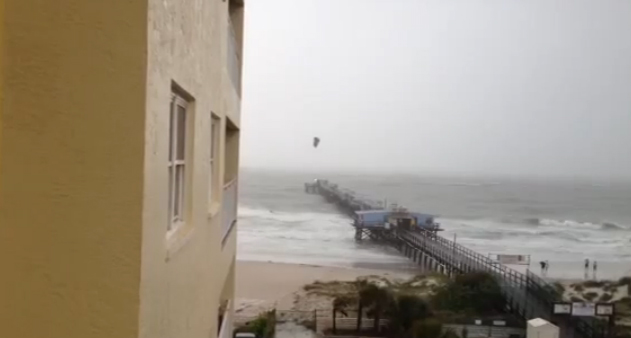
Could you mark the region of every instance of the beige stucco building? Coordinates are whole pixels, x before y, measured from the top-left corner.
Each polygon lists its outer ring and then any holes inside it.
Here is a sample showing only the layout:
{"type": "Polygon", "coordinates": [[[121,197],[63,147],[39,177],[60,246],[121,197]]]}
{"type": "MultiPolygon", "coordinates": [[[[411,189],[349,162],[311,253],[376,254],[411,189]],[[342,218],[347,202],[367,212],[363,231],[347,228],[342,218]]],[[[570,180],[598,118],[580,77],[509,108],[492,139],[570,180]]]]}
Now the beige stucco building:
{"type": "Polygon", "coordinates": [[[241,0],[137,0],[113,1],[66,0],[1,0],[0,11],[0,337],[23,338],[173,338],[230,337],[231,303],[234,294],[239,137],[244,5],[241,0]]]}

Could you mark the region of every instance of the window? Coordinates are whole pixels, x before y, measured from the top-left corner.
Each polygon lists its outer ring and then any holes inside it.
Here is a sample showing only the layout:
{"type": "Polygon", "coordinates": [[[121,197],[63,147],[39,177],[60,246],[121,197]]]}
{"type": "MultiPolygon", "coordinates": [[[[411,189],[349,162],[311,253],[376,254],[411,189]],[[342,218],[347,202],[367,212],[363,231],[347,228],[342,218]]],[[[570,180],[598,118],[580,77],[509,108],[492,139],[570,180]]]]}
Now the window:
{"type": "Polygon", "coordinates": [[[169,147],[168,168],[169,190],[169,216],[168,231],[185,221],[185,210],[186,156],[187,124],[187,102],[179,96],[173,94],[170,105],[169,126],[169,147]]]}
{"type": "Polygon", "coordinates": [[[217,179],[218,177],[218,159],[219,153],[220,133],[221,119],[211,112],[210,135],[210,150],[209,183],[209,194],[210,196],[209,201],[212,203],[217,201],[218,187],[216,186],[218,183],[217,179]]]}

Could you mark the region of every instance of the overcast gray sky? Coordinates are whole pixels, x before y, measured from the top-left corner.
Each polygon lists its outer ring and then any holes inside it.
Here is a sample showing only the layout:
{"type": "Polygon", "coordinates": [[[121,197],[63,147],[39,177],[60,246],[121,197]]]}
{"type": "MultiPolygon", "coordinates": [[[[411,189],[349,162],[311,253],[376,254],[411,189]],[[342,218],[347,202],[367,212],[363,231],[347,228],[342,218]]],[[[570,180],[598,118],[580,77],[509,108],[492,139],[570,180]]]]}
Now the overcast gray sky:
{"type": "Polygon", "coordinates": [[[242,131],[242,167],[366,170],[419,173],[504,174],[562,176],[631,177],[631,0],[515,0],[509,1],[479,0],[248,0],[247,4],[242,131]],[[322,139],[319,149],[313,149],[311,143],[315,135],[322,139]]]}

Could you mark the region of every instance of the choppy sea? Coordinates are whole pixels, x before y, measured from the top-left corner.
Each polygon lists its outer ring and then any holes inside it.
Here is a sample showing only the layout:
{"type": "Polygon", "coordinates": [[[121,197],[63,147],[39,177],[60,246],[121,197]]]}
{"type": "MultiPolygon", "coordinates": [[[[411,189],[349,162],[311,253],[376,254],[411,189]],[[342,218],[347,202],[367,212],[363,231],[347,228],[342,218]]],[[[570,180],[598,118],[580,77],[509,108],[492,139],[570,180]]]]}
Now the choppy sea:
{"type": "Polygon", "coordinates": [[[410,210],[437,215],[437,220],[445,230],[442,235],[451,239],[456,235],[457,242],[484,254],[506,253],[531,255],[532,270],[536,272],[539,260],[550,260],[550,276],[561,278],[580,278],[583,274],[583,260],[588,259],[598,261],[600,278],[612,278],[631,274],[631,184],[541,180],[437,177],[407,175],[327,174],[323,177],[316,177],[312,174],[292,172],[243,170],[240,177],[239,190],[239,235],[238,259],[335,266],[410,268],[410,262],[394,250],[367,241],[355,243],[350,220],[318,196],[304,194],[304,183],[317,178],[328,179],[368,197],[405,206],[410,210]]]}

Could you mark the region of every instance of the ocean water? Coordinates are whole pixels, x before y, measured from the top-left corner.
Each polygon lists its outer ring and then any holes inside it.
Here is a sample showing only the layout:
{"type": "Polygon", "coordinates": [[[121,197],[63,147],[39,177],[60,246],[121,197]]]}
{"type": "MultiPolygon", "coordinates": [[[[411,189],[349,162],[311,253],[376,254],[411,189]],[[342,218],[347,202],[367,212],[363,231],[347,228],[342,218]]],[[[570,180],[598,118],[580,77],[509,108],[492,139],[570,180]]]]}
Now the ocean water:
{"type": "MultiPolygon", "coordinates": [[[[442,235],[451,239],[456,235],[457,242],[483,254],[502,253],[531,255],[532,270],[536,272],[539,260],[550,260],[549,275],[560,278],[579,278],[583,276],[583,259],[598,260],[600,278],[612,278],[631,274],[631,185],[619,183],[612,184],[564,181],[430,177],[407,175],[369,175],[325,174],[317,178],[328,179],[367,197],[405,206],[410,210],[438,215],[437,220],[445,230],[442,235]]],[[[410,262],[394,250],[368,241],[355,243],[350,219],[339,212],[319,196],[304,194],[304,183],[316,178],[313,174],[303,173],[243,170],[240,177],[239,234],[238,259],[336,266],[411,268],[410,262]]]]}

